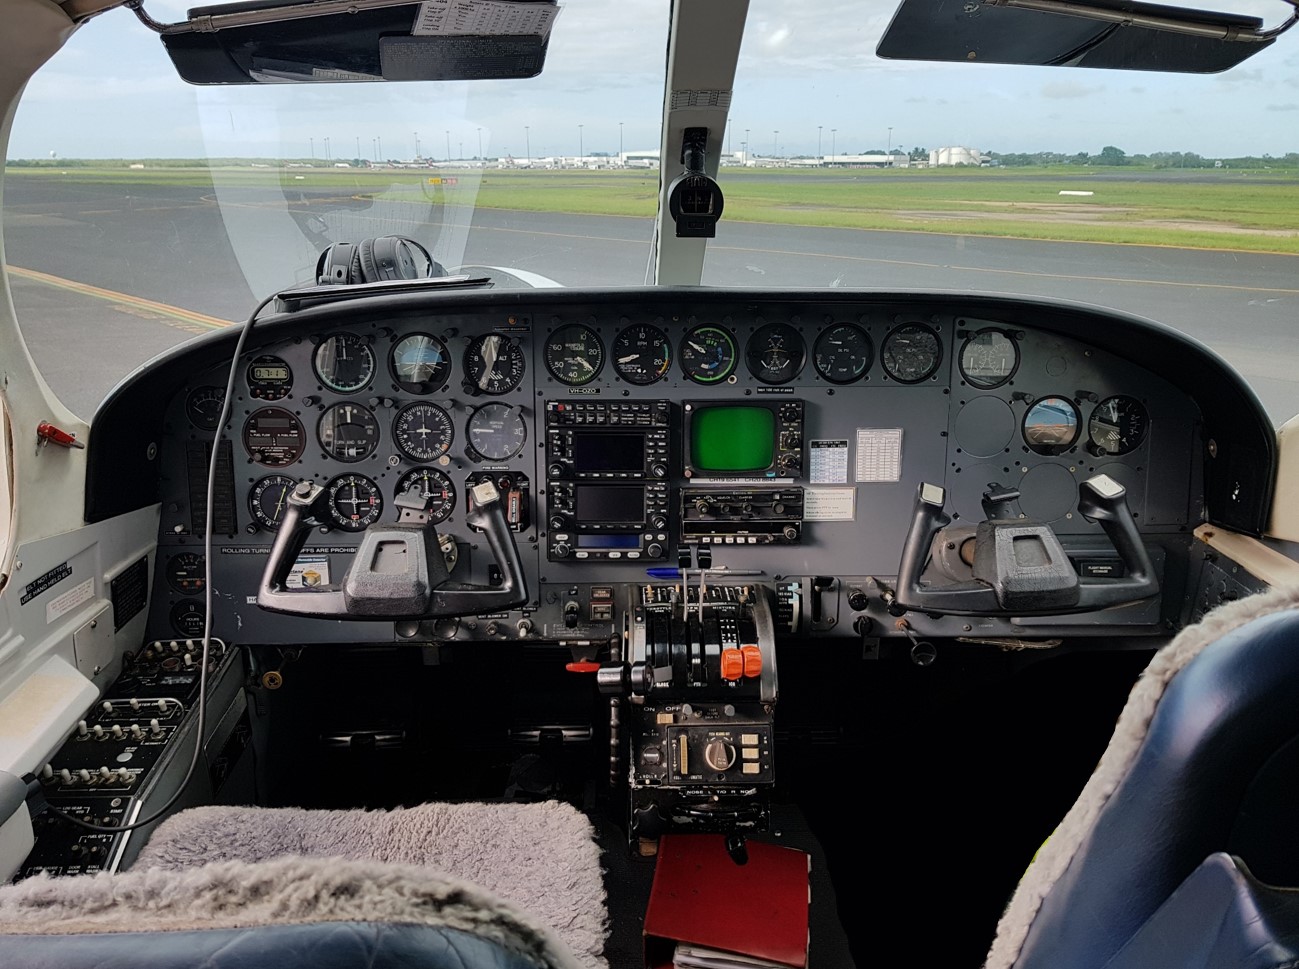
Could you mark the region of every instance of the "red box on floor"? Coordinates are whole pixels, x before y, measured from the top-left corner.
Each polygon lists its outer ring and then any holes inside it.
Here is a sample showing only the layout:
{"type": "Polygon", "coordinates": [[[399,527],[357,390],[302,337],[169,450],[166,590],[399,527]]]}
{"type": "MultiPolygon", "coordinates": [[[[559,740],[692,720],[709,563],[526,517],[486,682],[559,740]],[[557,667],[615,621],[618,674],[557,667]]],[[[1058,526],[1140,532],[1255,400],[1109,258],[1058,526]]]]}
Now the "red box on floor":
{"type": "Polygon", "coordinates": [[[807,967],[809,935],[810,855],[800,850],[751,840],[747,842],[748,864],[738,865],[727,852],[723,835],[664,835],[660,840],[654,878],[644,923],[645,965],[651,969],[672,968],[677,943],[700,947],[798,969],[807,967]]]}

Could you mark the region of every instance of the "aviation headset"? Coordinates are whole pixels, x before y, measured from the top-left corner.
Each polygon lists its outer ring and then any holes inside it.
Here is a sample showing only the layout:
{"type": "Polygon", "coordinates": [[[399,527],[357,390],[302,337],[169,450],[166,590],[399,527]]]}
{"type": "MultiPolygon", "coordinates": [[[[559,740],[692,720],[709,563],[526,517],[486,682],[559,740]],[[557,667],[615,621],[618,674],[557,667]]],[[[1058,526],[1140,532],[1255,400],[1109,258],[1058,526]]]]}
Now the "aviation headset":
{"type": "Polygon", "coordinates": [[[415,240],[404,236],[388,235],[380,237],[364,239],[358,243],[340,242],[332,244],[321,253],[316,266],[317,281],[320,285],[363,283],[442,276],[446,275],[446,269],[431,257],[427,249],[415,240]]]}

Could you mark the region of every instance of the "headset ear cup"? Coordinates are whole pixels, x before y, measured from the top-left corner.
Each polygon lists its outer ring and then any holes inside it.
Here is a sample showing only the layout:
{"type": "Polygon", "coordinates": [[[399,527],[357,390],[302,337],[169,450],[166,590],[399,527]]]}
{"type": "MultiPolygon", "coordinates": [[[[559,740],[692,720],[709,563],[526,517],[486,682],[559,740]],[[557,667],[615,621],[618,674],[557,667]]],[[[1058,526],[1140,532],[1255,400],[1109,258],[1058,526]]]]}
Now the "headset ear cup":
{"type": "Polygon", "coordinates": [[[415,239],[407,237],[400,237],[404,248],[414,265],[413,278],[426,278],[446,276],[447,272],[444,267],[433,258],[427,249],[415,239]],[[417,251],[422,257],[426,264],[422,271],[419,267],[419,262],[410,250],[417,251]]]}
{"type": "Polygon", "coordinates": [[[317,283],[324,285],[345,285],[356,280],[356,246],[345,241],[328,246],[317,261],[317,283]]]}
{"type": "Polygon", "coordinates": [[[399,237],[389,235],[374,239],[374,260],[381,278],[385,280],[395,280],[413,278],[413,274],[405,271],[406,267],[402,265],[400,239],[399,237]]]}
{"type": "Polygon", "coordinates": [[[374,238],[368,238],[361,241],[358,246],[358,254],[360,273],[359,281],[365,283],[378,281],[383,278],[374,262],[374,238]]]}

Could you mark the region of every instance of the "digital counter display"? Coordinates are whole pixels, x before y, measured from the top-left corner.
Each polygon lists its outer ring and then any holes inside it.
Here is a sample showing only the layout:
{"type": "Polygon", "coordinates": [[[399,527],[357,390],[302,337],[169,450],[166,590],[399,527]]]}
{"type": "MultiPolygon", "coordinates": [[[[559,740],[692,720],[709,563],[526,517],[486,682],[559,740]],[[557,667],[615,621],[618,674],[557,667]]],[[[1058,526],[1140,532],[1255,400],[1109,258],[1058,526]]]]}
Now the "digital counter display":
{"type": "Polygon", "coordinates": [[[638,432],[594,431],[574,432],[572,444],[572,463],[574,471],[580,473],[603,472],[641,472],[645,469],[646,451],[645,434],[638,432]]]}
{"type": "Polygon", "coordinates": [[[252,370],[253,379],[261,381],[279,381],[287,379],[289,375],[287,367],[277,367],[255,366],[252,370]]]}
{"type": "Polygon", "coordinates": [[[729,473],[765,471],[771,467],[774,458],[776,417],[768,407],[732,406],[702,407],[696,410],[691,421],[689,436],[690,463],[699,472],[729,473]]]}

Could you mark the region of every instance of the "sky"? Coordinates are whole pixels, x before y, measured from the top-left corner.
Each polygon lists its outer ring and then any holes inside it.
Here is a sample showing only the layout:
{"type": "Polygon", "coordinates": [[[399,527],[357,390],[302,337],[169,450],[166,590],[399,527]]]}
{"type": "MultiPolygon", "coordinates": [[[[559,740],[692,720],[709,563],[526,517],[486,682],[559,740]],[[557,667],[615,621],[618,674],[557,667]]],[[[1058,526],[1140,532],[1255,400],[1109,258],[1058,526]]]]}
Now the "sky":
{"type": "MultiPolygon", "coordinates": [[[[554,155],[658,148],[669,0],[562,0],[545,71],[535,80],[462,83],[287,85],[197,88],[179,81],[158,39],[123,8],[89,21],[33,80],[18,108],[8,158],[71,157],[326,156],[369,157],[408,158],[419,152],[437,157],[477,156],[480,133],[484,155],[554,155]]],[[[873,52],[896,7],[892,0],[751,0],[732,104],[728,148],[786,155],[959,145],[1003,153],[1046,151],[1098,153],[1107,144],[1128,152],[1191,151],[1210,157],[1299,152],[1299,29],[1231,71],[1214,76],[888,61],[873,52]]],[[[1235,0],[1207,5],[1281,22],[1288,7],[1279,0],[1235,0]]],[[[183,19],[186,2],[146,0],[146,7],[157,20],[183,19]]]]}

